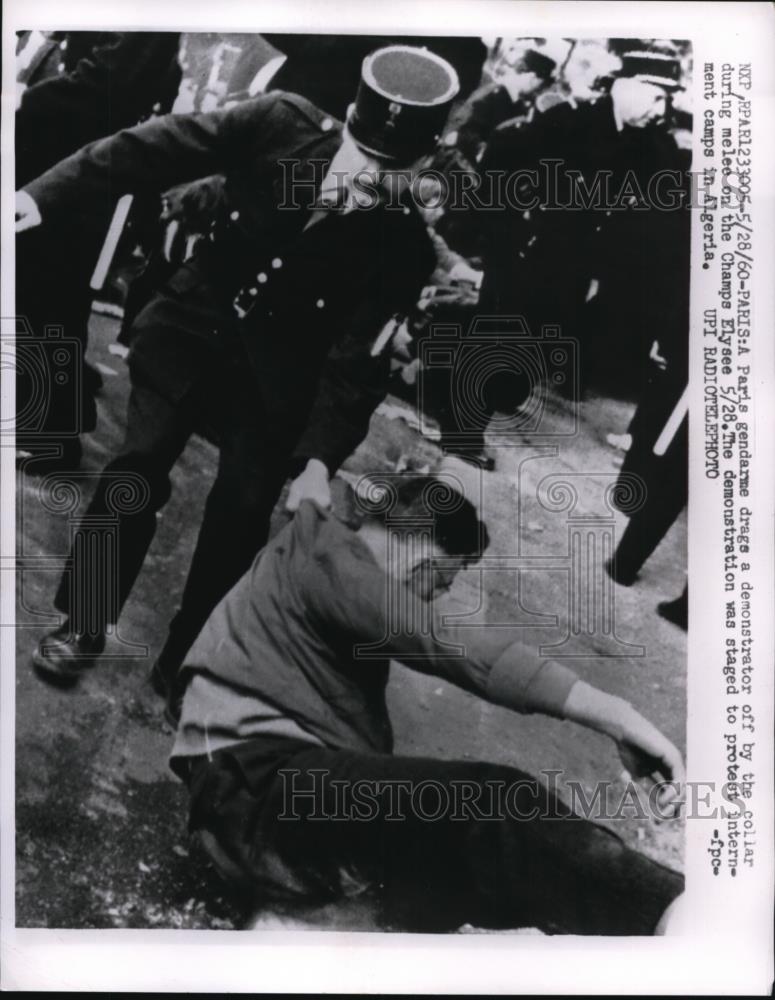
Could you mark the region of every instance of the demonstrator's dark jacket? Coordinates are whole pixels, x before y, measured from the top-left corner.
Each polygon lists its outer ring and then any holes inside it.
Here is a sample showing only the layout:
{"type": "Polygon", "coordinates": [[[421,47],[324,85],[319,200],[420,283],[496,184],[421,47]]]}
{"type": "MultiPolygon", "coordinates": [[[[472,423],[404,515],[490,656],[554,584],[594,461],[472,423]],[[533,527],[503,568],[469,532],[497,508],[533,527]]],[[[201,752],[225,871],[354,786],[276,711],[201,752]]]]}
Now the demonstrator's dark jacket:
{"type": "Polygon", "coordinates": [[[371,353],[375,338],[391,315],[411,309],[435,263],[426,227],[413,207],[395,204],[330,216],[305,230],[318,188],[341,141],[341,125],[296,94],[273,93],[223,111],[162,117],[88,146],[25,187],[38,204],[44,221],[77,209],[84,199],[128,192],[161,192],[175,185],[219,172],[226,176],[220,216],[192,259],[179,267],[136,319],[132,363],[172,397],[181,397],[218,352],[243,352],[252,369],[260,402],[271,421],[279,420],[298,429],[297,457],[318,457],[334,470],[366,435],[370,415],[384,394],[388,375],[388,359],[371,353]]]}

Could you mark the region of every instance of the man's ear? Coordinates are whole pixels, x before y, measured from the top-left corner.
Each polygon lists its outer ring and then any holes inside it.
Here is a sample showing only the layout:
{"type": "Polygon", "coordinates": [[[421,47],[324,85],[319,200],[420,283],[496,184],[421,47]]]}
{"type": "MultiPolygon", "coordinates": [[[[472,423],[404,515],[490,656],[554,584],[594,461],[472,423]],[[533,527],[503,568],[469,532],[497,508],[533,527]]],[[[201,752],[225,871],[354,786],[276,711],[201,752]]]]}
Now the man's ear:
{"type": "Polygon", "coordinates": [[[411,569],[410,574],[410,579],[413,585],[423,594],[430,593],[433,585],[434,572],[433,561],[430,556],[426,556],[417,561],[411,569]]]}

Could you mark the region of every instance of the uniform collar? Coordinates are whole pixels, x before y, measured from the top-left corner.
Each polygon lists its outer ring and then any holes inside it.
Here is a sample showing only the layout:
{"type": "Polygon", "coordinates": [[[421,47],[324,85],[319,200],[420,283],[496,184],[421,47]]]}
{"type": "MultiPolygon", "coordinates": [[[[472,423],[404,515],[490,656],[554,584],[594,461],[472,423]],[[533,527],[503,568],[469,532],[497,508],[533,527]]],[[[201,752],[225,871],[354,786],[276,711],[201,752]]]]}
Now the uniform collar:
{"type": "Polygon", "coordinates": [[[293,183],[298,185],[298,195],[291,198],[300,205],[299,212],[311,213],[314,202],[318,195],[322,181],[341,142],[341,126],[319,134],[284,153],[282,157],[284,164],[278,167],[273,184],[274,197],[278,204],[288,204],[290,192],[285,189],[289,182],[289,177],[287,164],[293,164],[292,171],[293,183]],[[311,187],[312,182],[317,184],[314,194],[311,187]]]}

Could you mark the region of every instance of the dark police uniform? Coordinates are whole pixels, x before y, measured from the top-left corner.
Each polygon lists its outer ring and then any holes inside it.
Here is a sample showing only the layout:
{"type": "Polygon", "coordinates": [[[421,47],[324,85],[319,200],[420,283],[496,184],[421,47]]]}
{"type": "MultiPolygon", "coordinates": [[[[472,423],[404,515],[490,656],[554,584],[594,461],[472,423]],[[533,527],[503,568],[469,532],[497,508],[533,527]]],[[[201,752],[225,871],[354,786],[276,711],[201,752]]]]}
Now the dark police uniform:
{"type": "Polygon", "coordinates": [[[173,625],[166,655],[173,661],[183,655],[214,605],[244,571],[266,538],[269,516],[285,478],[312,458],[321,459],[332,473],[366,435],[371,412],[384,395],[389,362],[370,353],[375,338],[390,315],[411,308],[434,264],[433,248],[419,215],[407,205],[331,214],[306,229],[320,184],[341,140],[341,125],[299,96],[281,93],[246,102],[226,111],[159,118],[83,149],[26,187],[46,220],[72,209],[74,200],[114,193],[162,191],[178,183],[222,171],[226,176],[221,218],[191,260],[180,266],[135,317],[129,363],[133,381],[125,446],[98,486],[87,515],[106,513],[117,473],[144,476],[149,488],[148,503],[120,515],[117,604],[107,592],[95,593],[97,574],[78,564],[76,540],[71,578],[66,572],[56,602],[79,632],[114,622],[141,566],[154,532],[155,514],[169,498],[169,472],[203,413],[215,421],[221,442],[218,474],[208,501],[180,611],[173,625]],[[87,609],[70,598],[86,593],[87,609]]]}
{"type": "Polygon", "coordinates": [[[15,116],[15,151],[16,187],[20,187],[66,156],[97,138],[114,134],[118,129],[133,125],[151,113],[155,106],[162,111],[170,108],[177,94],[181,73],[177,60],[181,34],[174,32],[130,32],[122,33],[70,32],[58,44],[60,61],[56,75],[41,75],[40,68],[27,81],[27,87],[15,116]]]}
{"type": "MultiPolygon", "coordinates": [[[[662,126],[616,128],[612,98],[607,96],[577,107],[564,103],[535,116],[531,122],[501,127],[494,132],[481,162],[481,198],[486,202],[500,198],[498,210],[478,212],[484,273],[478,312],[492,317],[525,316],[532,336],[540,337],[543,325],[559,326],[563,336],[578,338],[581,390],[592,376],[617,392],[638,392],[644,379],[642,362],[653,339],[677,341],[688,336],[689,245],[688,202],[686,196],[687,165],[669,131],[662,126]],[[676,209],[638,208],[639,193],[655,195],[651,179],[659,174],[658,196],[675,196],[676,209]],[[590,201],[587,208],[574,201],[572,184],[577,176],[590,201]],[[514,179],[518,171],[536,171],[535,178],[514,179]],[[592,280],[598,281],[598,294],[587,302],[592,280]],[[595,182],[601,183],[600,204],[595,204],[595,182]]],[[[511,412],[521,399],[503,399],[500,386],[483,388],[490,411],[511,412]]],[[[484,442],[471,441],[461,453],[465,458],[478,453],[484,442]]],[[[454,435],[455,427],[443,428],[442,442],[454,435]]]]}
{"type": "Polygon", "coordinates": [[[618,543],[614,558],[605,568],[617,583],[628,586],[634,583],[642,567],[660,543],[687,503],[688,497],[688,415],[684,416],[662,455],[655,455],[654,447],[683,394],[688,382],[688,344],[685,339],[682,343],[659,342],[659,349],[666,362],[663,368],[651,362],[647,365],[648,378],[637,408],[628,429],[632,442],[621,468],[619,482],[620,490],[614,491],[614,499],[628,494],[628,478],[634,475],[640,478],[644,492],[644,502],[636,511],[629,512],[629,521],[618,543]]]}
{"type": "Polygon", "coordinates": [[[521,127],[505,127],[495,132],[481,165],[485,187],[497,171],[538,170],[539,183],[535,191],[543,208],[532,208],[528,215],[513,206],[488,215],[482,307],[493,315],[526,314],[534,334],[545,324],[561,324],[565,335],[589,337],[596,326],[601,337],[604,328],[613,335],[605,339],[606,350],[616,354],[616,371],[656,337],[675,336],[672,328],[686,322],[688,303],[689,238],[686,206],[667,211],[635,206],[639,192],[654,197],[652,178],[663,172],[658,192],[665,199],[671,191],[684,193],[687,167],[670,132],[662,126],[616,128],[611,96],[576,107],[566,104],[555,106],[521,127]],[[596,180],[608,184],[609,196],[605,204],[564,208],[571,203],[571,178],[577,174],[590,192],[596,180]],[[592,278],[600,283],[593,311],[584,307],[592,278]],[[558,161],[542,169],[541,162],[558,161]]]}
{"type": "MultiPolygon", "coordinates": [[[[15,169],[18,189],[88,143],[135,124],[155,111],[169,111],[177,94],[181,73],[177,60],[180,34],[172,32],[138,32],[116,33],[72,32],[42,48],[48,52],[53,45],[61,62],[56,74],[41,79],[44,69],[39,65],[32,74],[15,117],[15,169]]],[[[79,200],[77,223],[74,214],[41,229],[28,229],[16,238],[16,312],[28,320],[35,338],[43,338],[46,326],[55,326],[80,343],[80,357],[73,357],[73,365],[83,358],[87,345],[87,328],[93,294],[88,286],[116,204],[116,193],[108,186],[99,193],[85,187],[79,200]]],[[[76,383],[83,392],[81,431],[93,429],[97,418],[91,391],[94,372],[88,367],[69,372],[72,377],[63,388],[50,384],[46,425],[30,433],[22,418],[17,429],[20,446],[35,449],[41,429],[50,440],[70,429],[69,413],[73,404],[71,386],[76,383]]],[[[61,438],[63,468],[77,468],[81,449],[77,438],[61,438]]],[[[21,378],[17,386],[17,413],[25,412],[29,389],[21,378]]],[[[32,467],[41,471],[41,462],[32,467]]]]}

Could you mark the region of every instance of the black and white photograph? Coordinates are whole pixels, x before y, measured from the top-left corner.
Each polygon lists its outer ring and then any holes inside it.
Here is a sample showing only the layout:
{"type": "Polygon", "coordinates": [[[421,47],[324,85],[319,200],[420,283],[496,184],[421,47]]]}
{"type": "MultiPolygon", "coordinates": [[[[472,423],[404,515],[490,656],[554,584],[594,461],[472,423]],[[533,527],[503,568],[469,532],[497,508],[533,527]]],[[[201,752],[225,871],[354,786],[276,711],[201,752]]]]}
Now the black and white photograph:
{"type": "MultiPolygon", "coordinates": [[[[4,192],[4,290],[2,431],[4,524],[3,717],[12,727],[3,772],[5,930],[86,932],[149,931],[220,932],[217,941],[303,942],[414,941],[420,946],[538,948],[545,964],[554,942],[672,938],[699,932],[688,884],[692,851],[713,885],[758,882],[766,915],[771,824],[767,716],[773,671],[752,644],[769,586],[767,499],[755,509],[755,455],[770,432],[752,426],[758,389],[751,297],[757,262],[747,157],[761,123],[746,105],[747,64],[708,62],[690,31],[570,30],[558,10],[607,5],[503,5],[511,16],[473,19],[478,28],[444,33],[444,3],[434,3],[433,31],[338,28],[333,3],[325,31],[252,14],[255,30],[194,30],[186,19],[100,31],[15,14],[4,30],[4,192]],[[723,768],[686,770],[695,683],[704,672],[725,706],[713,720],[723,768]],[[693,635],[701,642],[712,574],[719,576],[714,663],[689,671],[693,635]],[[719,564],[697,572],[690,558],[718,537],[719,564]],[[716,522],[693,519],[717,495],[716,522]],[[698,306],[697,273],[714,288],[698,306]],[[526,29],[516,31],[513,8],[524,6],[526,29]]],[[[27,984],[68,989],[65,968],[27,984]]],[[[496,992],[524,988],[503,978],[496,992]]]]}

